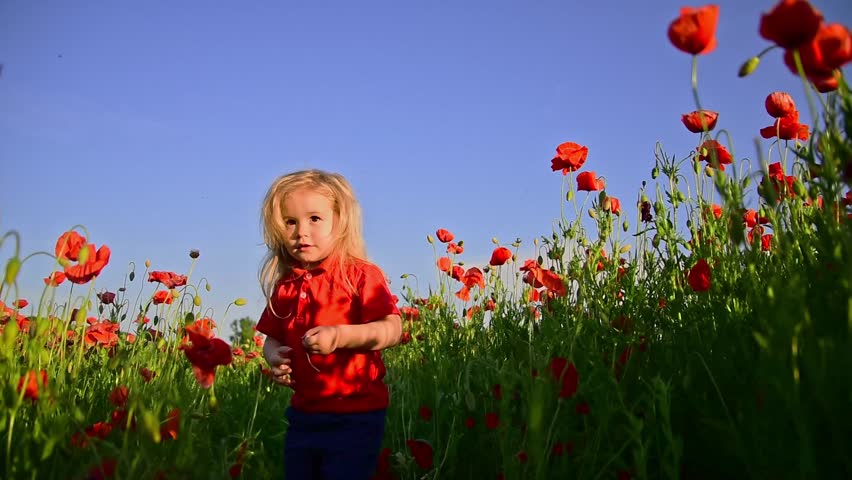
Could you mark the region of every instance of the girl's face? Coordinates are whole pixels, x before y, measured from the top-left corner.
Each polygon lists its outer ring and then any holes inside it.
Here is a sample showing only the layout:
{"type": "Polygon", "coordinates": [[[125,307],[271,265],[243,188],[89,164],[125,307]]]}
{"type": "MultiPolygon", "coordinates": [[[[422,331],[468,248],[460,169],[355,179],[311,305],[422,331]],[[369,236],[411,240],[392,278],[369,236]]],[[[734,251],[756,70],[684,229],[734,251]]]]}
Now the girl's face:
{"type": "Polygon", "coordinates": [[[332,201],[326,196],[309,189],[300,189],[286,195],[284,199],[282,213],[286,231],[286,241],[285,246],[288,253],[306,269],[314,268],[331,253],[334,242],[334,225],[336,220],[332,201]]]}

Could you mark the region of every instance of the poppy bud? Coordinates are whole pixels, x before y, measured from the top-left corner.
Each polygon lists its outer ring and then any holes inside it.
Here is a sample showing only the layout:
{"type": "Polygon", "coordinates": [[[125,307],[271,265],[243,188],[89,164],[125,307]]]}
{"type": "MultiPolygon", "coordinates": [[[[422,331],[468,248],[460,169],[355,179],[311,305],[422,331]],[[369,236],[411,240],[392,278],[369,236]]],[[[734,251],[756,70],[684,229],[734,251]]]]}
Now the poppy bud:
{"type": "Polygon", "coordinates": [[[150,260],[146,260],[144,263],[144,264],[146,268],[146,269],[151,267],[151,262],[150,260]]]}
{"type": "Polygon", "coordinates": [[[88,305],[84,304],[76,311],[74,320],[78,323],[85,323],[88,309],[88,305]]]}
{"type": "Polygon", "coordinates": [[[247,301],[245,298],[237,298],[234,302],[235,305],[238,306],[242,306],[246,305],[247,301]]]}
{"type": "Polygon", "coordinates": [[[427,235],[426,239],[429,244],[434,244],[434,239],[431,235],[427,235]]]}
{"type": "Polygon", "coordinates": [[[569,190],[566,194],[566,201],[570,201],[573,200],[574,196],[574,192],[573,190],[569,190]]]}
{"type": "Polygon", "coordinates": [[[588,211],[589,216],[594,219],[597,215],[596,216],[596,212],[594,208],[590,208],[588,211]]]}
{"type": "Polygon", "coordinates": [[[539,241],[538,238],[534,238],[534,241],[533,239],[534,246],[538,246],[539,241]]]}
{"type": "Polygon", "coordinates": [[[129,274],[129,279],[131,282],[134,281],[135,277],[135,271],[131,271],[129,274]]]}
{"type": "Polygon", "coordinates": [[[704,170],[705,175],[712,178],[714,175],[714,169],[709,165],[707,165],[704,170]]]}
{"type": "Polygon", "coordinates": [[[89,255],[89,247],[85,247],[80,249],[78,256],[78,263],[81,265],[85,265],[87,262],[89,255]]]}
{"type": "Polygon", "coordinates": [[[663,207],[662,203],[658,200],[654,202],[654,209],[656,214],[658,215],[663,211],[663,207]]]}
{"type": "Polygon", "coordinates": [[[622,225],[622,228],[624,232],[627,232],[629,229],[629,224],[627,220],[625,219],[622,225]]]}
{"type": "Polygon", "coordinates": [[[540,254],[537,258],[537,262],[538,264],[542,264],[543,263],[543,259],[541,255],[540,254]]]}
{"type": "Polygon", "coordinates": [[[652,239],[652,244],[654,248],[658,248],[660,245],[661,240],[659,235],[654,235],[654,237],[652,239]]]}
{"type": "Polygon", "coordinates": [[[803,183],[797,180],[793,182],[793,189],[797,196],[802,197],[804,197],[807,193],[803,183]]]}
{"type": "Polygon", "coordinates": [[[496,238],[498,237],[492,237],[491,241],[492,241],[493,244],[498,245],[499,243],[498,239],[496,238]]]}
{"type": "Polygon", "coordinates": [[[197,259],[200,255],[200,254],[199,250],[195,249],[191,249],[189,253],[190,258],[195,259],[197,259]]]}
{"type": "Polygon", "coordinates": [[[464,245],[464,241],[462,240],[460,240],[457,244],[458,247],[463,247],[464,245]]]}
{"type": "Polygon", "coordinates": [[[209,282],[206,282],[205,287],[206,291],[210,292],[212,289],[212,288],[209,282]]]}
{"type": "Polygon", "coordinates": [[[675,198],[680,202],[684,202],[685,200],[685,196],[682,191],[678,190],[676,193],[675,198]]]}
{"type": "Polygon", "coordinates": [[[15,282],[17,276],[20,270],[21,264],[19,257],[12,257],[7,263],[6,267],[4,280],[6,284],[11,285],[15,282]]]}
{"type": "Polygon", "coordinates": [[[696,158],[694,158],[693,161],[693,170],[696,175],[700,172],[700,161],[696,158]]]}
{"type": "Polygon", "coordinates": [[[738,72],[738,77],[742,78],[749,75],[755,71],[758,66],[760,62],[760,58],[757,56],[749,58],[746,62],[744,62],[741,66],[738,72]]]}
{"type": "Polygon", "coordinates": [[[158,419],[152,411],[141,411],[142,423],[143,429],[147,431],[155,443],[160,443],[162,438],[161,436],[160,423],[158,419]]]}
{"type": "Polygon", "coordinates": [[[200,296],[199,295],[195,295],[193,300],[193,304],[200,307],[202,305],[202,301],[200,296]]]}
{"type": "Polygon", "coordinates": [[[651,174],[651,178],[654,179],[655,179],[658,177],[659,173],[659,168],[655,166],[652,170],[651,174]]]}
{"type": "Polygon", "coordinates": [[[218,401],[216,396],[211,394],[209,397],[209,406],[212,410],[217,411],[218,409],[218,401]]]}

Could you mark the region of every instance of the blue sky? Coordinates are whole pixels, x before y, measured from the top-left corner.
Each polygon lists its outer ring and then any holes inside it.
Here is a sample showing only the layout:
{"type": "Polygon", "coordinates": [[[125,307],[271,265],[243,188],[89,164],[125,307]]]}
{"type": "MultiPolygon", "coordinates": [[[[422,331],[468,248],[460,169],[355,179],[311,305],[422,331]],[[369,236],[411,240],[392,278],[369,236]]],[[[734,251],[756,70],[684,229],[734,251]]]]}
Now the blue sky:
{"type": "MultiPolygon", "coordinates": [[[[17,230],[22,236],[22,252],[51,251],[58,235],[73,225],[85,224],[95,245],[107,244],[114,252],[95,289],[117,289],[132,260],[140,273],[147,258],[154,269],[187,272],[190,248],[202,252],[191,281],[207,278],[214,289],[202,297],[223,327],[242,315],[258,316],[264,304],[256,273],[263,253],[258,211],[265,190],[276,176],[296,169],[317,168],[340,172],[350,179],[365,211],[365,236],[370,257],[387,272],[398,292],[403,272],[434,280],[434,258],[424,236],[445,227],[465,241],[468,266],[488,261],[494,235],[505,244],[522,237],[523,251],[532,256],[532,238],[548,233],[559,214],[561,174],[550,172],[550,160],[558,143],[571,140],[590,147],[586,168],[606,177],[608,194],[620,197],[632,221],[636,215],[633,200],[643,179],[650,179],[655,142],[682,159],[698,140],[680,124],[680,115],[695,109],[690,86],[690,56],[671,47],[665,32],[684,2],[455,1],[267,2],[240,3],[186,2],[38,2],[6,0],[0,6],[0,231],[17,230]],[[221,318],[227,303],[244,296],[249,304],[221,318]]],[[[721,1],[717,49],[699,61],[699,85],[703,107],[720,112],[719,128],[730,130],[736,159],[757,158],[753,139],[772,121],[763,108],[764,96],[779,89],[792,93],[808,122],[803,87],[782,64],[780,50],[768,54],[755,74],[741,80],[735,75],[742,62],[769,45],[757,34],[760,13],[771,9],[775,1],[721,1]]],[[[52,264],[48,257],[34,257],[26,263],[20,277],[21,296],[36,301],[52,264]]],[[[852,24],[852,9],[846,0],[814,2],[829,21],[852,24]]],[[[150,296],[154,287],[137,279],[128,290],[150,296]]],[[[0,252],[4,260],[13,251],[7,242],[0,252]]]]}

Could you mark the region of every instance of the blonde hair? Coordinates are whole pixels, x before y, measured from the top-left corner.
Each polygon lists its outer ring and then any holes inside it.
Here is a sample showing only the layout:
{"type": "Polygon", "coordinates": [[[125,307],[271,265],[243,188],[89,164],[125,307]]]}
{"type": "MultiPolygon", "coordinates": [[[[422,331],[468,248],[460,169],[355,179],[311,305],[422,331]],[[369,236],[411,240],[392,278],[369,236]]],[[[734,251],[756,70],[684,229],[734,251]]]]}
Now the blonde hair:
{"type": "MultiPolygon", "coordinates": [[[[333,242],[329,258],[332,263],[326,269],[336,274],[345,271],[345,267],[357,260],[366,260],[366,250],[362,233],[362,216],[360,206],[348,181],[340,174],[313,169],[290,173],[277,178],[270,187],[263,201],[261,209],[261,220],[264,242],[268,248],[260,267],[259,278],[264,296],[270,298],[278,281],[293,268],[296,262],[286,249],[286,228],[282,214],[283,204],[287,195],[298,190],[307,189],[325,196],[332,202],[335,215],[333,227],[333,242]]],[[[355,291],[350,279],[344,277],[346,285],[350,291],[355,291]]]]}

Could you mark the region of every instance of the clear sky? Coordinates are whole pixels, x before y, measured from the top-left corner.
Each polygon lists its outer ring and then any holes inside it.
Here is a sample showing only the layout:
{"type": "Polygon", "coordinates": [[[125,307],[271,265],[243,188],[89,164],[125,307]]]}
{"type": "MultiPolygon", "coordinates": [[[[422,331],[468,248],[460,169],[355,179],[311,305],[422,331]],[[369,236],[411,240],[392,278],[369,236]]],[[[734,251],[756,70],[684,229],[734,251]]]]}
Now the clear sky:
{"type": "MultiPolygon", "coordinates": [[[[434,281],[434,256],[424,236],[445,227],[465,241],[467,265],[484,264],[490,255],[493,235],[506,244],[520,236],[530,257],[533,237],[549,233],[559,213],[561,174],[549,171],[556,145],[570,140],[590,147],[586,168],[606,177],[608,194],[621,198],[631,222],[635,222],[635,199],[642,179],[650,179],[655,142],[682,159],[697,143],[697,136],[684,129],[679,116],[695,109],[690,86],[690,56],[675,49],[666,38],[667,27],[686,3],[674,1],[444,1],[208,2],[79,2],[3,0],[0,7],[0,232],[19,231],[24,253],[53,249],[57,236],[74,224],[85,224],[95,245],[107,244],[114,252],[95,289],[117,289],[132,262],[152,261],[152,269],[187,273],[190,248],[202,252],[190,283],[206,277],[214,289],[202,297],[223,327],[242,315],[258,316],[264,304],[256,274],[263,252],[258,210],[267,186],[281,173],[313,167],[340,172],[350,179],[365,211],[365,234],[370,258],[387,272],[397,292],[404,272],[434,281]],[[249,303],[221,318],[227,304],[239,296],[249,303]]],[[[755,74],[741,80],[735,75],[742,62],[770,44],[758,35],[759,18],[775,1],[721,0],[717,50],[699,61],[699,84],[703,107],[720,112],[718,128],[731,131],[735,158],[757,158],[754,142],[760,128],[772,124],[763,107],[766,94],[780,89],[791,93],[809,122],[802,85],[784,68],[779,49],[768,54],[755,74]]],[[[20,278],[21,296],[36,301],[53,262],[36,256],[25,264],[20,278]]],[[[847,0],[814,1],[829,22],[852,23],[852,7],[847,0]]],[[[129,289],[133,297],[143,285],[138,277],[129,289]]],[[[7,242],[0,253],[5,262],[12,250],[7,242]]],[[[144,283],[144,296],[153,293],[153,284],[144,283]]]]}

